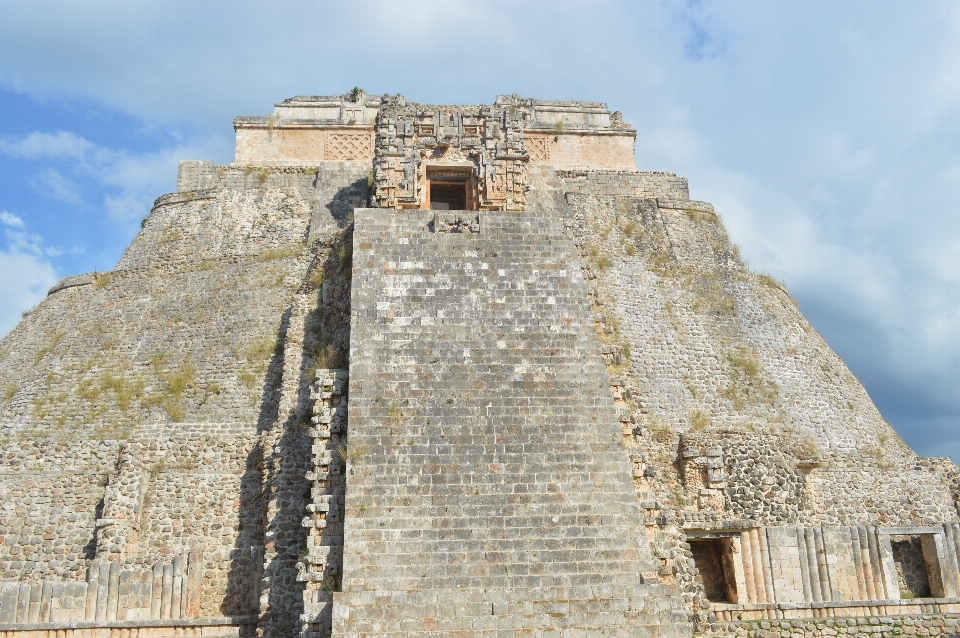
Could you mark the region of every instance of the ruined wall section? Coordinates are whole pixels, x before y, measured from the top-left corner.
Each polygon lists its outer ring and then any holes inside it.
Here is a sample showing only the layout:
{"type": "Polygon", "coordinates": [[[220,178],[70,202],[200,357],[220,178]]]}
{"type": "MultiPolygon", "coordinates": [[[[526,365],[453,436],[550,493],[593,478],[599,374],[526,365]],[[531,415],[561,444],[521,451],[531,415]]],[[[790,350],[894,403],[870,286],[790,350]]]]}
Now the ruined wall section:
{"type": "Polygon", "coordinates": [[[276,104],[274,112],[269,117],[239,117],[235,119],[236,143],[234,166],[306,166],[317,167],[329,162],[359,162],[369,165],[374,155],[374,121],[381,104],[381,97],[368,97],[361,91],[338,96],[298,96],[276,104]]]}
{"type": "Polygon", "coordinates": [[[0,579],[38,582],[43,579],[78,580],[84,578],[88,561],[95,556],[95,523],[108,480],[115,468],[119,444],[115,442],[91,441],[70,445],[49,441],[25,441],[16,446],[4,445],[0,451],[0,492],[3,496],[0,505],[0,579]]]}
{"type": "Polygon", "coordinates": [[[572,130],[567,128],[557,130],[529,127],[524,132],[525,143],[529,151],[531,164],[540,164],[563,169],[575,169],[585,167],[594,167],[627,172],[635,172],[635,131],[572,130]]]}
{"type": "Polygon", "coordinates": [[[916,604],[909,617],[879,617],[873,614],[849,618],[819,618],[815,620],[780,620],[754,621],[746,623],[718,623],[716,627],[703,634],[703,638],[793,638],[798,635],[807,638],[859,638],[866,635],[887,638],[903,636],[922,636],[951,638],[957,635],[957,629],[960,624],[960,615],[954,611],[943,613],[930,609],[930,605],[916,604]]]}
{"type": "Polygon", "coordinates": [[[641,497],[647,492],[654,516],[664,508],[678,513],[677,524],[686,525],[683,512],[706,512],[708,521],[737,520],[769,525],[814,521],[833,524],[925,524],[956,520],[953,464],[918,459],[882,418],[861,385],[805,319],[779,281],[748,272],[711,205],[687,199],[685,183],[670,174],[622,179],[606,172],[530,170],[531,189],[539,194],[532,205],[559,208],[576,239],[585,262],[597,327],[611,378],[621,378],[642,468],[641,497]],[[697,452],[704,465],[686,477],[680,434],[712,437],[722,456],[708,461],[705,449],[697,452]],[[699,477],[716,470],[729,476],[712,487],[699,477]]]}
{"type": "MultiPolygon", "coordinates": [[[[66,622],[88,618],[83,606],[72,608],[76,591],[95,591],[88,568],[92,565],[118,566],[117,578],[142,579],[156,567],[174,570],[188,554],[198,581],[192,614],[207,618],[251,618],[270,635],[300,626],[294,600],[302,607],[302,588],[294,564],[305,546],[306,530],[299,525],[309,493],[304,469],[310,464],[308,436],[310,371],[314,365],[344,365],[350,338],[351,208],[366,202],[369,167],[338,161],[316,168],[224,168],[204,162],[186,162],[178,174],[178,192],[160,197],[142,230],[113,271],[68,278],[0,344],[0,450],[0,579],[20,592],[52,588],[54,604],[73,611],[44,616],[66,622]]],[[[110,599],[120,618],[154,622],[149,600],[129,604],[110,599]]]]}
{"type": "Polygon", "coordinates": [[[635,380],[638,397],[650,408],[652,417],[678,430],[689,427],[692,413],[700,410],[715,424],[786,428],[813,437],[826,453],[850,453],[874,444],[899,456],[912,455],[881,418],[863,388],[806,321],[782,287],[772,278],[754,275],[745,268],[710,205],[691,201],[568,192],[565,199],[573,215],[574,229],[587,255],[598,294],[613,301],[611,320],[623,345],[629,345],[631,365],[623,372],[635,380]]]}
{"type": "Polygon", "coordinates": [[[354,209],[368,205],[369,193],[372,182],[372,167],[370,162],[325,162],[318,170],[315,180],[315,192],[310,199],[311,209],[310,230],[308,240],[311,244],[318,239],[327,239],[336,235],[352,223],[354,209]]]}
{"type": "Polygon", "coordinates": [[[247,574],[255,573],[257,553],[249,550],[262,545],[263,534],[258,515],[260,489],[255,436],[230,437],[183,434],[177,437],[70,443],[47,441],[24,441],[18,447],[4,446],[0,484],[4,497],[0,512],[0,579],[30,586],[45,583],[80,583],[88,580],[88,569],[94,560],[128,569],[150,570],[159,558],[170,561],[173,556],[190,554],[204,576],[196,601],[196,612],[205,617],[249,614],[257,607],[247,574]]]}
{"type": "Polygon", "coordinates": [[[819,455],[808,439],[787,433],[768,433],[716,427],[685,432],[680,437],[678,460],[685,499],[722,519],[748,521],[750,526],[827,525],[933,526],[957,520],[957,495],[950,487],[958,468],[947,458],[919,458],[886,461],[880,466],[839,464],[836,459],[819,455]]]}
{"type": "Polygon", "coordinates": [[[98,528],[97,558],[119,563],[128,568],[147,568],[159,557],[192,553],[204,573],[203,586],[197,599],[201,616],[250,615],[255,609],[256,592],[248,575],[256,574],[263,541],[261,518],[260,454],[257,437],[251,434],[246,436],[182,435],[172,438],[133,439],[124,445],[117,472],[108,491],[102,518],[98,528]],[[126,500],[124,486],[139,486],[140,497],[126,500]]]}
{"type": "Polygon", "coordinates": [[[811,508],[819,521],[835,521],[842,525],[873,524],[896,526],[913,526],[936,525],[946,521],[960,521],[958,514],[959,495],[953,486],[958,474],[957,467],[949,457],[919,458],[901,461],[883,461],[875,467],[835,467],[828,461],[821,467],[815,467],[806,475],[811,497],[811,508]]]}
{"type": "Polygon", "coordinates": [[[564,193],[576,193],[592,196],[625,196],[641,198],[658,198],[672,200],[689,201],[688,179],[669,172],[625,170],[581,170],[557,168],[551,171],[548,167],[546,175],[557,183],[564,193]]]}
{"type": "MultiPolygon", "coordinates": [[[[0,410],[0,434],[71,437],[82,433],[100,438],[118,438],[135,428],[167,423],[213,423],[253,429],[274,400],[267,382],[286,308],[316,256],[306,242],[311,218],[315,216],[315,173],[258,174],[235,170],[223,172],[220,190],[178,193],[160,198],[142,230],[113,271],[91,277],[91,283],[55,291],[0,343],[0,384],[6,391],[0,410]]],[[[324,229],[329,234],[339,228],[332,216],[324,229]]]]}
{"type": "Polygon", "coordinates": [[[635,173],[635,145],[636,131],[623,121],[621,112],[610,112],[605,103],[577,101],[525,100],[512,96],[497,96],[496,104],[513,104],[523,107],[528,119],[524,132],[525,144],[529,153],[531,165],[543,165],[558,169],[570,169],[585,168],[635,173]]]}

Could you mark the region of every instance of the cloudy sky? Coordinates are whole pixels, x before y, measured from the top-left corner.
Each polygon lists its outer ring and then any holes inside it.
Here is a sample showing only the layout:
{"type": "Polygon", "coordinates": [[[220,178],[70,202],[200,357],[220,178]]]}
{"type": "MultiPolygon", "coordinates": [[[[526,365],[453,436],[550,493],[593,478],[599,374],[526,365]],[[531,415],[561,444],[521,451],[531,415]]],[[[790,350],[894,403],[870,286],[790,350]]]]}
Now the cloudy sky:
{"type": "Polygon", "coordinates": [[[174,189],[178,159],[233,160],[233,116],[269,114],[275,102],[299,94],[340,94],[357,85],[372,93],[402,93],[411,100],[438,103],[490,103],[498,92],[541,98],[605,101],[638,130],[637,161],[641,170],[668,170],[689,177],[692,197],[714,203],[752,267],[785,280],[806,315],[859,376],[887,419],[920,454],[960,456],[960,148],[960,2],[802,1],[460,2],[176,2],[0,1],[0,334],[7,332],[59,277],[112,268],[156,197],[174,189]]]}

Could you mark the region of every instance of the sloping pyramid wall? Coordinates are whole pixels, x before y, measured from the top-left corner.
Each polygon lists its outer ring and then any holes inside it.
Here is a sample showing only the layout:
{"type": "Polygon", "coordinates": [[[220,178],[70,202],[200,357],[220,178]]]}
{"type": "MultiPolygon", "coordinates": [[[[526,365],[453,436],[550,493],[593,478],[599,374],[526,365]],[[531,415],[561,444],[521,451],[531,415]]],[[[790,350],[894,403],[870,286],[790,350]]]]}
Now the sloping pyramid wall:
{"type": "Polygon", "coordinates": [[[558,217],[548,213],[485,212],[439,213],[451,220],[464,217],[467,224],[434,223],[434,212],[360,209],[355,216],[347,484],[343,590],[334,600],[334,636],[416,636],[588,635],[681,636],[691,631],[682,603],[654,582],[657,565],[647,542],[600,349],[592,327],[579,261],[558,217]]]}

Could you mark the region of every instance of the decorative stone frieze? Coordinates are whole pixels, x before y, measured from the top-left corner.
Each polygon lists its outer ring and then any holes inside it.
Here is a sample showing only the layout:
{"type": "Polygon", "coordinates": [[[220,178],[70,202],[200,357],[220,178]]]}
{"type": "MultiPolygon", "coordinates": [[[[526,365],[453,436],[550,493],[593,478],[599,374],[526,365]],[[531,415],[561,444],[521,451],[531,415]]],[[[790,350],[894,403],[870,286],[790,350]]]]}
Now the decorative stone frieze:
{"type": "Polygon", "coordinates": [[[343,538],[345,485],[351,461],[358,456],[357,450],[351,449],[348,442],[347,415],[347,401],[348,379],[346,370],[317,369],[315,383],[311,391],[311,398],[314,402],[313,414],[307,434],[312,440],[312,469],[305,475],[311,486],[311,501],[306,507],[302,525],[308,532],[304,554],[297,565],[298,573],[297,579],[304,583],[303,599],[302,634],[305,638],[322,638],[330,635],[334,594],[342,589],[343,567],[343,538]]]}

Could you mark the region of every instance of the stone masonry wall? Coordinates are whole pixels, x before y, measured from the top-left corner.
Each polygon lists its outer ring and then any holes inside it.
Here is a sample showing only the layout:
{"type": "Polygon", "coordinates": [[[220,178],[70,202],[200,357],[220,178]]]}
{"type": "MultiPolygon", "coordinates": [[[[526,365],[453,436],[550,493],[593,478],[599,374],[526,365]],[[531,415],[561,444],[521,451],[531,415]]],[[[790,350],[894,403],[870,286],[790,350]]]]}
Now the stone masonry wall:
{"type": "Polygon", "coordinates": [[[704,638],[833,638],[839,637],[862,638],[897,638],[904,636],[956,637],[960,632],[960,614],[918,615],[898,617],[868,617],[813,620],[763,621],[722,625],[703,634],[704,638]]]}
{"type": "Polygon", "coordinates": [[[591,270],[596,276],[597,299],[619,324],[620,339],[630,344],[631,364],[624,374],[635,379],[637,396],[653,410],[653,416],[676,428],[688,428],[691,414],[699,408],[714,422],[791,427],[816,438],[825,451],[840,450],[846,453],[871,444],[889,447],[892,454],[908,454],[906,447],[882,420],[863,389],[833,352],[819,339],[775,281],[748,273],[710,206],[691,202],[569,193],[567,199],[578,236],[592,257],[591,270]]]}
{"type": "Polygon", "coordinates": [[[56,443],[47,441],[26,442],[19,451],[5,446],[3,462],[3,503],[0,524],[2,578],[26,583],[83,581],[93,559],[115,562],[129,569],[152,565],[158,558],[194,552],[194,559],[204,574],[202,591],[196,606],[203,616],[250,614],[252,593],[247,575],[251,570],[251,549],[262,545],[262,530],[258,526],[259,473],[249,466],[256,437],[223,437],[207,435],[184,435],[175,439],[135,439],[122,444],[115,442],[56,443]],[[135,486],[135,500],[129,502],[124,496],[126,486],[135,486]]]}
{"type": "Polygon", "coordinates": [[[935,525],[942,522],[959,521],[958,508],[960,501],[955,490],[950,489],[952,480],[958,470],[950,458],[918,458],[910,461],[886,463],[878,467],[845,468],[826,465],[812,469],[807,479],[811,495],[811,508],[819,521],[835,521],[841,524],[923,525],[935,525]]]}
{"type": "Polygon", "coordinates": [[[619,371],[626,379],[647,436],[645,446],[667,466],[677,458],[677,441],[670,433],[690,429],[695,415],[699,427],[731,426],[810,438],[822,454],[857,459],[857,465],[878,465],[881,458],[911,459],[913,455],[881,417],[856,379],[809,326],[777,281],[747,272],[710,205],[673,200],[568,192],[559,205],[572,226],[588,264],[587,277],[593,287],[595,311],[607,319],[608,341],[627,356],[619,371]]]}
{"type": "Polygon", "coordinates": [[[83,579],[88,563],[95,555],[95,523],[109,477],[114,471],[119,451],[117,442],[93,441],[69,445],[52,441],[26,441],[16,446],[4,445],[0,451],[0,492],[3,496],[0,505],[0,579],[34,583],[44,579],[69,581],[83,579]]]}
{"type": "Polygon", "coordinates": [[[689,200],[687,179],[668,172],[643,172],[628,170],[559,169],[553,174],[547,173],[552,179],[556,179],[561,189],[566,193],[578,193],[589,195],[621,196],[647,198],[663,198],[684,201],[689,200]]]}
{"type": "Polygon", "coordinates": [[[114,562],[93,562],[90,566],[86,579],[80,582],[44,581],[27,584],[20,581],[0,581],[0,625],[36,626],[37,623],[63,625],[82,622],[141,621],[164,621],[197,618],[200,612],[199,606],[202,577],[202,570],[198,554],[194,553],[168,556],[145,568],[123,568],[114,562]]]}
{"type": "Polygon", "coordinates": [[[0,436],[69,438],[83,432],[98,438],[112,438],[131,433],[135,425],[153,428],[167,424],[231,424],[253,429],[275,399],[266,382],[273,361],[285,310],[297,289],[307,286],[306,275],[320,249],[304,243],[309,234],[320,240],[340,232],[350,222],[343,206],[365,198],[357,189],[357,171],[326,170],[324,178],[344,178],[339,189],[326,182],[313,186],[314,177],[299,173],[261,174],[221,169],[224,187],[218,191],[189,192],[161,199],[116,270],[91,277],[91,283],[63,289],[51,295],[0,343],[0,383],[5,388],[0,408],[0,436]]]}
{"type": "Polygon", "coordinates": [[[958,521],[956,496],[950,488],[950,477],[957,469],[949,459],[917,458],[889,462],[884,466],[844,467],[845,459],[818,455],[810,439],[791,435],[713,428],[683,433],[679,444],[683,484],[687,499],[692,502],[702,499],[704,490],[720,490],[723,502],[708,504],[701,502],[701,509],[719,511],[727,518],[751,520],[760,525],[810,524],[843,525],[923,526],[958,521]],[[713,459],[717,469],[708,468],[713,459]]]}

